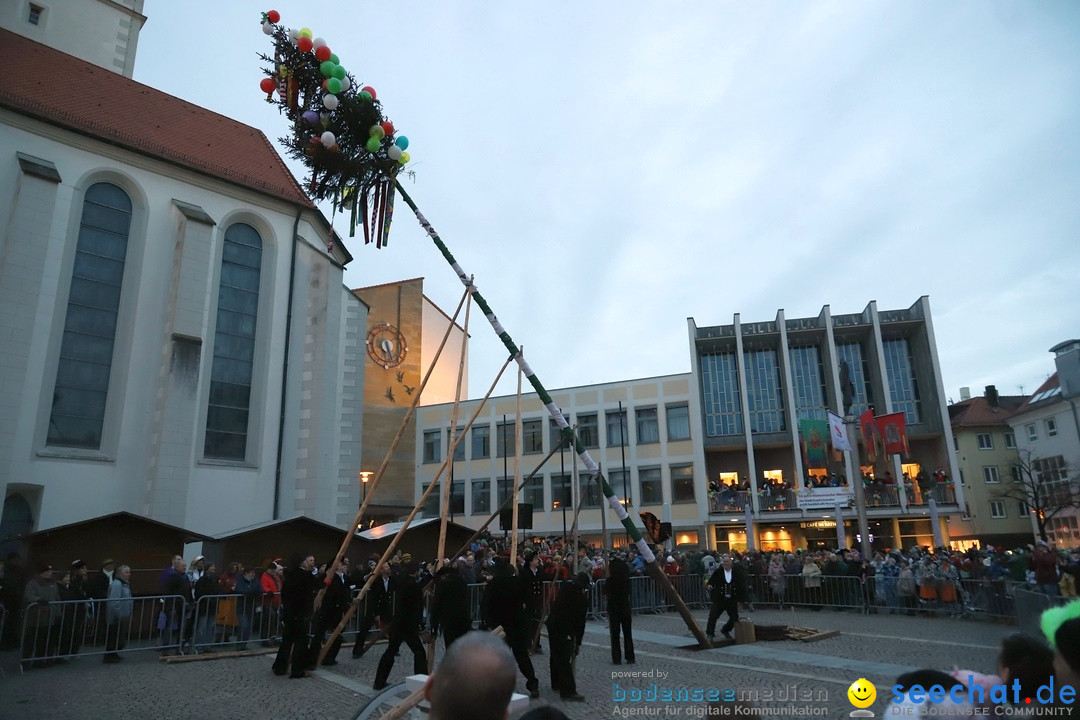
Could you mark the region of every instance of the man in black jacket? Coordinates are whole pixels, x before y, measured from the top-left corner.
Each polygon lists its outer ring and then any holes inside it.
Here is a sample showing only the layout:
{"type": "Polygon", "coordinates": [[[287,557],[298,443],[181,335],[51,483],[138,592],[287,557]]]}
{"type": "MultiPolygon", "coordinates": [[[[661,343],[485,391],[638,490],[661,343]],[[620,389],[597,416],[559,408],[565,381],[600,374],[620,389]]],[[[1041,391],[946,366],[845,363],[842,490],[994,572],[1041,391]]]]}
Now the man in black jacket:
{"type": "Polygon", "coordinates": [[[435,577],[434,596],[431,611],[432,632],[437,633],[441,628],[444,639],[444,646],[447,650],[455,640],[469,631],[471,624],[469,600],[469,589],[458,572],[448,564],[438,571],[435,577]]]}
{"type": "MultiPolygon", "coordinates": [[[[378,621],[378,626],[384,626],[388,624],[392,613],[391,590],[391,566],[384,562],[373,571],[378,575],[363,600],[359,609],[363,613],[359,631],[351,653],[354,659],[359,658],[364,654],[368,636],[373,625],[378,621]]],[[[362,582],[357,589],[364,587],[362,582]]]]}
{"type": "Polygon", "coordinates": [[[413,674],[427,674],[427,658],[425,649],[419,637],[419,631],[423,618],[423,600],[422,589],[417,578],[418,566],[411,562],[405,571],[391,577],[389,589],[394,609],[388,632],[388,645],[378,664],[373,689],[380,690],[388,685],[388,677],[394,663],[394,659],[403,642],[414,653],[413,674]]]}
{"type": "Polygon", "coordinates": [[[530,659],[527,646],[529,641],[526,637],[524,586],[514,574],[506,557],[498,557],[494,567],[494,576],[488,583],[484,592],[482,614],[487,628],[492,629],[501,626],[505,634],[505,640],[510,647],[520,670],[527,680],[526,687],[532,699],[539,698],[539,683],[530,659]]]}
{"type": "Polygon", "coordinates": [[[728,620],[720,630],[725,638],[731,639],[731,631],[738,620],[738,604],[745,601],[746,587],[746,574],[743,566],[734,566],[731,555],[725,554],[722,559],[721,567],[717,569],[707,583],[710,590],[712,605],[706,627],[706,634],[711,641],[714,636],[716,623],[723,611],[728,613],[728,620]]]}
{"type": "Polygon", "coordinates": [[[309,663],[308,631],[313,613],[314,597],[318,590],[319,578],[313,574],[315,560],[313,555],[300,555],[301,559],[284,573],[281,595],[282,641],[272,669],[276,675],[283,675],[290,671],[289,678],[303,678],[309,663]]]}
{"type": "Polygon", "coordinates": [[[588,607],[587,590],[591,581],[586,573],[578,573],[570,583],[562,583],[547,620],[551,653],[550,658],[551,679],[553,688],[558,690],[562,699],[572,701],[583,701],[584,697],[577,692],[573,664],[584,635],[588,607]]]}
{"type": "Polygon", "coordinates": [[[607,611],[609,623],[612,662],[620,665],[624,651],[627,664],[635,664],[635,656],[632,635],[631,591],[630,586],[629,567],[623,559],[614,556],[608,564],[608,576],[604,585],[604,592],[607,597],[607,611]],[[620,647],[620,635],[624,641],[624,647],[620,647]]]}
{"type": "Polygon", "coordinates": [[[539,641],[539,627],[542,620],[543,606],[544,581],[540,566],[540,557],[535,553],[530,553],[526,558],[526,564],[522,574],[522,579],[525,589],[525,597],[527,624],[527,638],[529,651],[534,653],[542,653],[542,648],[539,641]]]}
{"type": "MultiPolygon", "coordinates": [[[[319,610],[314,639],[311,644],[310,666],[316,664],[323,640],[327,632],[333,631],[341,621],[352,600],[351,591],[344,574],[345,564],[341,563],[336,566],[327,585],[319,610]]],[[[323,661],[323,666],[332,666],[337,664],[336,658],[343,640],[342,634],[338,634],[334,641],[328,649],[323,661]]]]}

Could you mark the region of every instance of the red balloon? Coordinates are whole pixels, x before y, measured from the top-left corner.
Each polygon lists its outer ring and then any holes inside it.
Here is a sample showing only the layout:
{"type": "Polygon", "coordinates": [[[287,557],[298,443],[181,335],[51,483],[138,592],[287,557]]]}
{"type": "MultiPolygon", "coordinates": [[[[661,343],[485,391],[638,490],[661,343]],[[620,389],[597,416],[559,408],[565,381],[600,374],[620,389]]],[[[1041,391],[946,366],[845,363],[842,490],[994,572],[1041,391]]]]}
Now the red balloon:
{"type": "Polygon", "coordinates": [[[370,86],[366,86],[361,89],[367,92],[371,95],[372,100],[375,100],[377,96],[375,90],[370,86]]]}
{"type": "Polygon", "coordinates": [[[280,13],[275,10],[271,10],[267,12],[267,18],[270,22],[275,24],[280,21],[280,13]]]}
{"type": "Polygon", "coordinates": [[[386,136],[392,136],[395,130],[393,124],[389,121],[384,121],[380,123],[380,124],[386,136]]]}
{"type": "Polygon", "coordinates": [[[325,45],[319,47],[315,49],[315,55],[318,60],[323,61],[328,61],[332,55],[330,48],[325,45]]]}
{"type": "Polygon", "coordinates": [[[313,42],[310,38],[304,37],[300,37],[297,42],[297,47],[300,51],[305,53],[311,51],[313,47],[313,42]]]}
{"type": "Polygon", "coordinates": [[[260,87],[262,91],[267,93],[271,93],[275,90],[276,86],[276,82],[271,77],[265,77],[260,83],[260,87]]]}

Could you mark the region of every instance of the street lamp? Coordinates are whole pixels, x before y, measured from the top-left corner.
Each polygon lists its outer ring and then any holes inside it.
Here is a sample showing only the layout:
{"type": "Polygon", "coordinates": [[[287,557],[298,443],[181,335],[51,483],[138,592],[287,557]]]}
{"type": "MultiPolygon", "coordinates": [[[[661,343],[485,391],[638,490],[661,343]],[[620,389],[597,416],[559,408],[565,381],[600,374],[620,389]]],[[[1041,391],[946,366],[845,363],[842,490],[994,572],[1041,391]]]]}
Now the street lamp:
{"type": "Polygon", "coordinates": [[[360,471],[361,489],[362,493],[361,498],[361,505],[366,498],[366,488],[368,484],[373,473],[370,471],[360,471]]]}

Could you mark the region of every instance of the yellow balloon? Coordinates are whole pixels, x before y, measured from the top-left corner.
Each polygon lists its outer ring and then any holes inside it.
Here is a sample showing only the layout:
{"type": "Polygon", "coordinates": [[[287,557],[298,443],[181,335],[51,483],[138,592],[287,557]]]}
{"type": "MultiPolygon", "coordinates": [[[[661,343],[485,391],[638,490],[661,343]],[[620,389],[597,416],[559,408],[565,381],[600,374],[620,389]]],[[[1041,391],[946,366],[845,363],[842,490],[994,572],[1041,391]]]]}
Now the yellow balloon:
{"type": "Polygon", "coordinates": [[[305,27],[298,32],[301,37],[313,38],[313,33],[310,29],[305,27]]]}
{"type": "Polygon", "coordinates": [[[411,155],[407,152],[402,152],[399,162],[402,164],[407,164],[411,159],[411,155]]]}
{"type": "Polygon", "coordinates": [[[383,128],[379,124],[375,124],[369,129],[369,133],[370,137],[374,138],[381,139],[385,136],[385,132],[383,128]]]}

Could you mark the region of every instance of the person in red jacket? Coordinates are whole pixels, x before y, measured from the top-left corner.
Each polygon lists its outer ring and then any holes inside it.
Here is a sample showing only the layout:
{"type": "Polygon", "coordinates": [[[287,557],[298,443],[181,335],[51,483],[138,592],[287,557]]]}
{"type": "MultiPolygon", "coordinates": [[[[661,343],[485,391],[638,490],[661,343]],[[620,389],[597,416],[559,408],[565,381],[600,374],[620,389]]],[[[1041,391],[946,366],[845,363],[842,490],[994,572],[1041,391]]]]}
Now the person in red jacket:
{"type": "Polygon", "coordinates": [[[268,647],[272,645],[271,638],[277,636],[279,625],[281,578],[281,566],[275,561],[271,561],[260,577],[260,585],[263,593],[260,613],[258,634],[262,641],[262,645],[268,647]]]}
{"type": "Polygon", "coordinates": [[[1034,572],[1036,584],[1041,592],[1049,596],[1059,596],[1058,558],[1057,553],[1050,549],[1046,541],[1040,539],[1036,543],[1035,550],[1029,562],[1030,567],[1034,572]]]}

